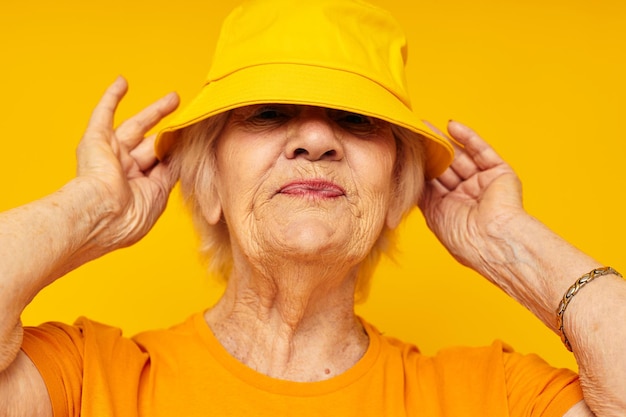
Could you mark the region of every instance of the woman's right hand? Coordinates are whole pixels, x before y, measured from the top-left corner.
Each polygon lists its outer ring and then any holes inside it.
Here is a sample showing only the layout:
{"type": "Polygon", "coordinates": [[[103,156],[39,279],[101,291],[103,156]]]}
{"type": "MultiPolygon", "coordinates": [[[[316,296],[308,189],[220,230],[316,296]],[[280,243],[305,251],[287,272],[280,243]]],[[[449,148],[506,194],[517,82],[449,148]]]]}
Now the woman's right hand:
{"type": "Polygon", "coordinates": [[[141,239],[153,226],[165,208],[168,197],[176,179],[169,170],[167,162],[158,162],[154,150],[155,135],[146,138],[145,134],[163,118],[177,108],[179,100],[175,93],[170,93],[114,128],[114,117],[118,105],[128,89],[128,83],[120,76],[106,91],[93,112],[87,128],[77,150],[78,175],[75,181],[82,183],[81,190],[89,192],[88,198],[97,198],[99,213],[86,213],[95,219],[106,219],[95,227],[91,243],[96,245],[100,254],[131,245],[141,239]]]}
{"type": "MultiPolygon", "coordinates": [[[[8,368],[18,355],[22,337],[20,319],[23,309],[42,288],[82,264],[116,249],[133,244],[149,231],[165,208],[169,194],[176,180],[167,164],[156,159],[154,148],[154,137],[143,137],[149,130],[178,106],[177,94],[170,94],[155,102],[117,127],[113,127],[115,111],[128,86],[121,76],[109,87],[96,107],[77,151],[78,175],[59,191],[25,205],[0,213],[0,329],[0,394],[0,404],[12,397],[13,377],[6,377],[8,368]]],[[[23,375],[23,369],[35,369],[32,365],[22,368],[17,364],[17,374],[23,375]]]]}

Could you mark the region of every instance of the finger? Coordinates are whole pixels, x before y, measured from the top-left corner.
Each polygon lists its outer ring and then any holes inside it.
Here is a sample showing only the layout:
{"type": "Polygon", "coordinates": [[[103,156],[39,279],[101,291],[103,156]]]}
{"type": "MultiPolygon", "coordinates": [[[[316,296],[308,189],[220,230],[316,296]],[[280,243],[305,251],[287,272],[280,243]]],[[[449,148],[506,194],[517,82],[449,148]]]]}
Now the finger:
{"type": "Polygon", "coordinates": [[[454,152],[455,155],[461,151],[462,151],[462,146],[457,142],[449,135],[445,133],[436,126],[430,122],[426,120],[422,120],[422,122],[430,128],[433,132],[442,137],[446,139],[452,145],[454,152]]]}
{"type": "Polygon", "coordinates": [[[481,171],[473,158],[469,156],[465,150],[461,150],[455,154],[455,158],[450,166],[450,170],[454,171],[458,178],[463,179],[467,179],[477,173],[481,171]]]}
{"type": "Polygon", "coordinates": [[[157,160],[154,148],[154,144],[156,139],[156,135],[152,135],[145,139],[138,144],[130,153],[130,155],[133,159],[141,171],[146,171],[153,167],[156,164],[157,160]]]}
{"type": "Polygon", "coordinates": [[[450,121],[448,124],[448,131],[452,137],[462,145],[465,153],[467,154],[480,170],[485,170],[504,163],[502,159],[489,144],[482,139],[478,134],[468,127],[456,121],[450,121]]]}
{"type": "Polygon", "coordinates": [[[440,175],[437,179],[438,182],[449,191],[455,189],[464,179],[454,170],[450,167],[440,175]]]}
{"type": "Polygon", "coordinates": [[[418,201],[418,206],[422,211],[426,211],[429,207],[432,202],[439,199],[443,196],[449,193],[449,189],[442,184],[438,179],[434,179],[425,183],[425,187],[418,201]]]}
{"type": "Polygon", "coordinates": [[[160,162],[147,174],[151,180],[156,181],[161,185],[166,195],[166,199],[176,183],[178,179],[172,170],[168,162],[160,162]]]}
{"type": "Polygon", "coordinates": [[[113,129],[114,115],[118,105],[128,90],[128,85],[126,80],[120,75],[107,89],[96,106],[91,116],[87,129],[87,131],[100,131],[113,129]]]}
{"type": "Polygon", "coordinates": [[[144,139],[144,135],[161,120],[176,109],[179,103],[179,99],[177,93],[170,93],[145,108],[137,114],[122,123],[116,130],[116,135],[119,141],[128,149],[132,149],[140,143],[144,139]]]}
{"type": "Polygon", "coordinates": [[[427,120],[422,120],[433,132],[447,139],[452,146],[454,151],[454,158],[450,168],[456,175],[451,174],[443,175],[442,182],[450,189],[454,189],[461,179],[466,179],[478,171],[478,170],[475,164],[467,155],[462,145],[427,120]]]}

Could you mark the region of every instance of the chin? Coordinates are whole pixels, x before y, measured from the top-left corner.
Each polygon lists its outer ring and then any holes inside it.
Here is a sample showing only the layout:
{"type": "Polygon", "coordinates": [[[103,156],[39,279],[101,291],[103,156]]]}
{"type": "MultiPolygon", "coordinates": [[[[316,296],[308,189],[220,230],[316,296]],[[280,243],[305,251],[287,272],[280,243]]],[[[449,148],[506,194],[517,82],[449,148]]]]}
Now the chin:
{"type": "Polygon", "coordinates": [[[287,256],[296,256],[302,259],[316,260],[317,259],[347,255],[349,251],[347,249],[352,247],[355,243],[351,241],[353,234],[349,229],[346,224],[339,224],[335,221],[329,222],[328,219],[297,219],[289,222],[281,228],[281,236],[274,237],[283,243],[287,256]]]}

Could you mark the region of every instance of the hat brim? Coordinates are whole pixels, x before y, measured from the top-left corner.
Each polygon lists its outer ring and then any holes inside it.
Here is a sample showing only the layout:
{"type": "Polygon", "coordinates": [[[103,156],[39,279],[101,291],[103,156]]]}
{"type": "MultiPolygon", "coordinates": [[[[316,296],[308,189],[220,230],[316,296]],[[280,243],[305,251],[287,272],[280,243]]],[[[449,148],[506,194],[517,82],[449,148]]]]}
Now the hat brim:
{"type": "Polygon", "coordinates": [[[159,132],[155,146],[157,158],[164,159],[176,138],[178,130],[210,117],[238,107],[266,103],[285,103],[317,106],[349,111],[381,119],[410,130],[423,136],[426,149],[425,174],[430,179],[438,177],[451,163],[454,153],[452,146],[446,139],[437,135],[394,95],[387,89],[368,78],[351,72],[307,64],[276,63],[246,67],[219,79],[206,84],[199,94],[189,104],[170,119],[168,125],[159,132]]]}

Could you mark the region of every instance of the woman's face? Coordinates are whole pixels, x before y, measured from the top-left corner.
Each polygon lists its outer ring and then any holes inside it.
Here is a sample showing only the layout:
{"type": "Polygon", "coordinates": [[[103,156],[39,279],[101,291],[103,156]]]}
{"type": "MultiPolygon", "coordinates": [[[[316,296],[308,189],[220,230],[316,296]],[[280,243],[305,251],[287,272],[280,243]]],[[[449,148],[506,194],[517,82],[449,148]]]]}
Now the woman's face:
{"type": "Polygon", "coordinates": [[[223,216],[228,224],[235,260],[239,252],[249,259],[263,259],[274,253],[287,257],[295,256],[303,262],[324,260],[357,264],[368,253],[381,231],[387,217],[393,218],[391,203],[396,146],[389,123],[349,112],[310,106],[278,104],[263,104],[234,109],[218,141],[216,150],[217,166],[215,193],[207,201],[205,213],[209,222],[215,223],[223,216]]]}

